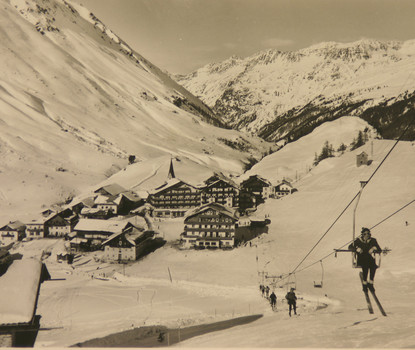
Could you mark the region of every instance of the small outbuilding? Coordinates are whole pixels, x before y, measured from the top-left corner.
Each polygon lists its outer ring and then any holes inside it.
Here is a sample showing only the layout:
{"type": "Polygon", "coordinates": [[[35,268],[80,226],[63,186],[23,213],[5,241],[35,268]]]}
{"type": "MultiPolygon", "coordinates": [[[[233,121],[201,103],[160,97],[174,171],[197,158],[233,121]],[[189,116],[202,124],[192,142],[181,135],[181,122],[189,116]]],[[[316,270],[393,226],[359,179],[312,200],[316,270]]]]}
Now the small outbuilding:
{"type": "Polygon", "coordinates": [[[356,156],[356,166],[359,167],[362,165],[368,165],[369,163],[368,155],[365,151],[362,152],[356,156]]]}

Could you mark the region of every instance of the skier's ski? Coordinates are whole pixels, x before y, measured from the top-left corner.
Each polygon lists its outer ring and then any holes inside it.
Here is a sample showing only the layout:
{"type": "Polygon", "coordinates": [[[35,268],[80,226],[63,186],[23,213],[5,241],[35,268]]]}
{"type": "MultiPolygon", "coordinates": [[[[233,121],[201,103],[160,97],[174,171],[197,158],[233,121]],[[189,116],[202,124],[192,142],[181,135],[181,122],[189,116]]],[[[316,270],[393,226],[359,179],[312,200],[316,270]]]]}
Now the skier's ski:
{"type": "Polygon", "coordinates": [[[369,289],[379,309],[383,316],[387,316],[387,315],[382,306],[378,298],[377,297],[377,296],[374,289],[372,288],[373,289],[369,289]]]}
{"type": "MultiPolygon", "coordinates": [[[[368,290],[363,289],[363,290],[365,297],[369,313],[372,314],[374,313],[373,309],[368,292],[368,290]]],[[[363,275],[361,271],[359,274],[362,284],[362,288],[364,288],[363,281],[363,275]]]]}

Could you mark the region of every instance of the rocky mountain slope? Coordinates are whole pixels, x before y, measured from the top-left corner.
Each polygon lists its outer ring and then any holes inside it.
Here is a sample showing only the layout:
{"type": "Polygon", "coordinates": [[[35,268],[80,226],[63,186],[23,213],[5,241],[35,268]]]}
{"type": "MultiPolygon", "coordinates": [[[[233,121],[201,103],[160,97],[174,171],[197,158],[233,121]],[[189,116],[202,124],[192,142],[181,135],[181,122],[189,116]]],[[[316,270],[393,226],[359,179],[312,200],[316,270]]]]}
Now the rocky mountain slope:
{"type": "Polygon", "coordinates": [[[133,154],[138,162],[169,156],[180,156],[204,167],[232,172],[240,172],[251,156],[259,157],[267,147],[263,141],[234,131],[218,127],[224,124],[208,107],[159,69],[132,49],[88,10],[83,7],[65,0],[5,0],[0,9],[0,190],[0,215],[9,218],[12,213],[17,213],[23,204],[32,203],[26,214],[59,201],[64,201],[86,187],[96,184],[128,165],[129,156],[133,154]]]}
{"type": "MultiPolygon", "coordinates": [[[[415,86],[415,40],[403,42],[382,42],[371,40],[363,40],[346,44],[330,42],[320,44],[294,52],[283,52],[275,50],[264,51],[247,58],[232,57],[222,62],[210,64],[186,76],[178,76],[177,81],[203,100],[218,113],[235,129],[253,132],[267,140],[274,141],[282,139],[295,140],[307,134],[320,124],[347,115],[359,116],[374,126],[382,137],[394,138],[400,135],[402,131],[414,118],[415,86]]],[[[415,122],[405,134],[405,139],[415,139],[415,122]]]]}

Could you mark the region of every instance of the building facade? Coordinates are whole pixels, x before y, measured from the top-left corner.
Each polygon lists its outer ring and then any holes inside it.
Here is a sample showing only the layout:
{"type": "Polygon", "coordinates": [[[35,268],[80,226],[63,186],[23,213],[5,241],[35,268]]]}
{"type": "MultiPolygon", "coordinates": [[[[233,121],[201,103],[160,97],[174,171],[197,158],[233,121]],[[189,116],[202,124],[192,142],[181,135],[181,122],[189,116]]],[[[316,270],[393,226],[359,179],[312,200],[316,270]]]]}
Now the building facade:
{"type": "Polygon", "coordinates": [[[280,198],[290,194],[296,191],[297,191],[288,181],[284,180],[282,182],[275,187],[275,194],[276,198],[280,198]]]}
{"type": "Polygon", "coordinates": [[[131,228],[119,233],[115,234],[111,236],[102,244],[104,248],[104,260],[112,262],[123,262],[132,261],[136,260],[136,243],[127,235],[131,232],[131,228]]]}
{"type": "Polygon", "coordinates": [[[257,175],[252,175],[241,183],[241,189],[246,192],[254,195],[256,200],[256,205],[263,203],[265,199],[275,196],[275,189],[269,181],[257,175]]]}
{"type": "Polygon", "coordinates": [[[368,163],[368,155],[365,151],[362,152],[356,156],[356,163],[357,167],[360,167],[362,165],[367,165],[368,163]]]}
{"type": "Polygon", "coordinates": [[[208,181],[206,185],[202,189],[202,204],[211,203],[219,203],[225,206],[232,207],[238,207],[239,203],[239,195],[240,191],[238,186],[231,181],[226,179],[219,178],[214,181],[208,181]]]}
{"type": "Polygon", "coordinates": [[[189,248],[193,247],[198,248],[231,248],[234,246],[235,232],[238,220],[237,211],[218,203],[209,203],[195,209],[186,216],[184,220],[184,231],[181,235],[181,242],[185,248],[189,248]]]}
{"type": "Polygon", "coordinates": [[[173,178],[162,186],[150,192],[148,199],[148,203],[154,206],[153,215],[157,217],[183,217],[188,210],[200,206],[201,202],[201,192],[199,189],[180,180],[173,178]]]}
{"type": "Polygon", "coordinates": [[[73,215],[67,218],[63,218],[62,216],[58,215],[53,218],[49,220],[46,224],[48,228],[48,232],[50,237],[65,237],[69,235],[72,231],[78,221],[78,217],[75,215],[73,215]]]}
{"type": "Polygon", "coordinates": [[[6,245],[22,240],[25,236],[25,232],[26,226],[22,223],[18,221],[14,221],[0,228],[0,244],[2,245],[6,245]]]}

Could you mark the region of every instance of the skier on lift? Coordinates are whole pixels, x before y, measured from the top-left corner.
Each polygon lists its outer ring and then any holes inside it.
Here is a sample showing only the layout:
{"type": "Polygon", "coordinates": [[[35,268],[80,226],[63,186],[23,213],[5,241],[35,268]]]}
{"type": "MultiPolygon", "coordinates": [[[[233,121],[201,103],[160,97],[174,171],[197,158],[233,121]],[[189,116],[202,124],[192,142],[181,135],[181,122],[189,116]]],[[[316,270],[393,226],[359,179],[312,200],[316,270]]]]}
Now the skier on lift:
{"type": "Polygon", "coordinates": [[[368,289],[374,291],[374,280],[375,274],[377,267],[375,259],[372,255],[377,252],[380,253],[382,250],[378,243],[376,239],[371,237],[370,229],[363,227],[361,232],[361,236],[355,239],[353,243],[349,245],[349,249],[357,253],[357,265],[362,268],[363,280],[363,289],[366,293],[368,289]],[[369,280],[367,278],[369,273],[369,280]]]}

